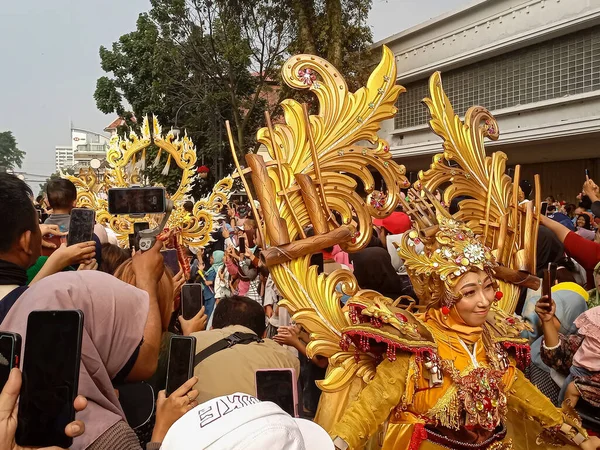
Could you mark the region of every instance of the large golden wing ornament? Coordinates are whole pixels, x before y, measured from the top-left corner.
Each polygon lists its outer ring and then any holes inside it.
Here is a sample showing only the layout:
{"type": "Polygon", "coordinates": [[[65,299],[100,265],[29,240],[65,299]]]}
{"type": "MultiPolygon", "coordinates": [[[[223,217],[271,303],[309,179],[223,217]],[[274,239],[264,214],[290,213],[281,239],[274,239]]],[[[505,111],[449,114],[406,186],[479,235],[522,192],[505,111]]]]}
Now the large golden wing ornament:
{"type": "MultiPolygon", "coordinates": [[[[443,88],[440,72],[436,72],[430,78],[429,85],[431,97],[424,100],[431,113],[430,127],[443,141],[444,152],[435,156],[429,170],[419,173],[419,180],[414,186],[419,189],[423,188],[433,192],[439,188],[444,188],[444,201],[448,206],[456,197],[463,196],[467,199],[460,201],[460,210],[454,215],[456,219],[465,222],[475,234],[483,236],[487,247],[491,248],[500,266],[535,274],[537,233],[540,216],[533,211],[539,211],[540,197],[539,182],[536,178],[536,196],[535,205],[530,202],[519,206],[519,166],[515,171],[514,181],[505,174],[507,155],[498,151],[487,157],[484,142],[486,138],[496,140],[499,136],[498,123],[487,109],[478,106],[472,107],[468,110],[463,121],[455,112],[443,88]]],[[[500,306],[511,314],[515,309],[520,292],[519,288],[513,284],[501,282],[504,297],[500,306]]]]}
{"type": "Polygon", "coordinates": [[[267,247],[261,254],[283,298],[282,303],[293,313],[293,318],[310,332],[311,340],[307,348],[309,355],[318,354],[329,358],[330,366],[326,379],[319,383],[324,392],[340,391],[358,376],[367,382],[374,374],[378,353],[370,351],[369,336],[377,336],[378,342],[393,355],[397,347],[410,348],[422,340],[419,332],[424,332],[409,313],[404,314],[388,299],[373,291],[359,291],[355,277],[349,270],[339,270],[327,275],[318,275],[316,267],[310,267],[310,254],[337,244],[350,251],[356,251],[366,246],[372,236],[372,217],[386,217],[394,210],[399,200],[400,188],[409,186],[404,167],[392,161],[387,143],[376,136],[381,121],[392,118],[396,112],[394,104],[403,87],[395,85],[396,67],[393,53],[384,46],[382,59],[369,78],[366,86],[353,93],[349,92],[343,77],[330,63],[316,56],[300,55],[290,58],[283,66],[283,78],[289,86],[313,92],[319,102],[314,114],[309,114],[309,108],[293,100],[286,100],[282,103],[285,123],[272,126],[267,119],[268,126],[258,131],[258,139],[267,149],[272,161],[265,162],[261,155],[247,155],[246,159],[257,198],[260,203],[267,247]],[[340,300],[342,293],[351,296],[348,311],[343,310],[340,300]],[[378,173],[384,182],[377,186],[372,172],[378,173]],[[364,195],[357,194],[358,182],[363,183],[364,195]],[[307,228],[313,228],[309,238],[307,228]]]}

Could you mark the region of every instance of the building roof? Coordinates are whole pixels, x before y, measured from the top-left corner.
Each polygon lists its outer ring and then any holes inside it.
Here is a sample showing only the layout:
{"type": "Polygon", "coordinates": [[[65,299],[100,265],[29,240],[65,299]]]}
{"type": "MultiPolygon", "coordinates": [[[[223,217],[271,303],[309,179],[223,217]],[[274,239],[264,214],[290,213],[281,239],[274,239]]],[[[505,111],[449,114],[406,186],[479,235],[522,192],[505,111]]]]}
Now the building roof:
{"type": "Polygon", "coordinates": [[[125,121],[122,117],[118,117],[115,119],[106,127],[104,129],[105,132],[108,132],[116,130],[119,126],[125,125],[125,121]]]}
{"type": "MultiPolygon", "coordinates": [[[[123,119],[123,118],[119,116],[113,120],[104,130],[106,132],[111,132],[116,130],[117,128],[126,124],[125,119],[123,119]]],[[[135,116],[132,116],[131,120],[136,123],[136,119],[135,116]]]]}
{"type": "Polygon", "coordinates": [[[498,0],[472,0],[470,3],[455,10],[443,14],[433,18],[407,29],[376,42],[372,46],[372,48],[377,48],[405,37],[419,32],[431,27],[438,25],[438,24],[456,16],[460,15],[468,11],[485,3],[487,3],[498,0]]]}

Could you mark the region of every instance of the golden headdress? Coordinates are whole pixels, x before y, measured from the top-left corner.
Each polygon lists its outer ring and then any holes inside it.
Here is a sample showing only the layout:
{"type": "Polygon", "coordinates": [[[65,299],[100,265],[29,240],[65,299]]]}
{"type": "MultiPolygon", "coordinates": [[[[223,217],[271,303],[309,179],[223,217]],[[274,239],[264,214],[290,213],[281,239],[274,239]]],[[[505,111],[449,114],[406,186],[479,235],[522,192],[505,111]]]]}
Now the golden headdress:
{"type": "Polygon", "coordinates": [[[449,307],[455,300],[451,292],[457,281],[462,275],[475,268],[488,272],[496,265],[490,249],[483,245],[480,238],[473,233],[465,224],[450,217],[438,215],[438,228],[433,238],[424,238],[414,229],[404,234],[402,243],[398,248],[398,253],[403,260],[415,290],[422,304],[439,303],[449,307]],[[419,250],[421,243],[425,248],[419,250]]]}
{"type": "MultiPolygon", "coordinates": [[[[443,199],[446,205],[460,197],[460,210],[453,216],[464,223],[490,248],[500,268],[508,269],[501,275],[496,271],[504,297],[500,303],[501,308],[511,313],[515,310],[526,273],[535,275],[537,238],[541,195],[539,177],[535,175],[535,201],[519,204],[520,165],[516,165],[513,180],[505,173],[507,156],[499,150],[487,156],[484,139],[497,140],[500,134],[497,122],[488,110],[479,106],[469,108],[463,120],[456,114],[442,86],[441,73],[435,72],[429,79],[430,97],[423,100],[431,115],[430,126],[433,132],[443,139],[443,153],[435,155],[429,170],[419,173],[419,179],[413,187],[433,192],[437,189],[444,189],[443,199]]],[[[411,218],[418,223],[422,211],[412,210],[411,218]]]]}

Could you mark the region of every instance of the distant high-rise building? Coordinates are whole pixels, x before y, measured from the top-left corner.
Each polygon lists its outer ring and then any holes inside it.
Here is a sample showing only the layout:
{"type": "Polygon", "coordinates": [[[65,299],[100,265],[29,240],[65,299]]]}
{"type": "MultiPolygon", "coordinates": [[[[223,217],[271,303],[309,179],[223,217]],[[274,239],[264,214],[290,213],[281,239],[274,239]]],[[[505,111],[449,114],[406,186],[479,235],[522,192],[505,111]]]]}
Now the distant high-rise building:
{"type": "Polygon", "coordinates": [[[72,167],[74,163],[74,159],[73,148],[69,146],[55,146],[55,169],[57,172],[68,167],[72,167]]]}

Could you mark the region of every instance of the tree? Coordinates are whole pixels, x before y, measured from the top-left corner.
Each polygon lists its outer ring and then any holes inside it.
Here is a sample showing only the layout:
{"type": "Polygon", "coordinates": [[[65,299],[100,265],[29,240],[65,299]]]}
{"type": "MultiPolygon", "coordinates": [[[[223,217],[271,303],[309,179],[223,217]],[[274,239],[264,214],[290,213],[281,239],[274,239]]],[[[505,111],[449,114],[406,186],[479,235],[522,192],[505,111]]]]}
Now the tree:
{"type": "MultiPolygon", "coordinates": [[[[198,165],[208,165],[213,174],[223,175],[231,172],[233,168],[224,122],[230,120],[234,143],[241,163],[243,154],[256,148],[256,130],[264,124],[263,111],[276,111],[278,93],[285,92],[280,89],[283,84],[279,76],[281,65],[291,53],[302,52],[314,53],[329,58],[346,75],[351,74],[350,86],[357,84],[363,67],[367,65],[367,51],[371,38],[370,30],[364,24],[370,5],[369,0],[152,0],[150,11],[139,15],[136,30],[123,36],[108,49],[101,46],[100,53],[103,70],[110,74],[98,79],[95,95],[98,108],[105,113],[116,113],[126,117],[133,114],[139,119],[149,113],[157,114],[162,125],[175,125],[186,130],[195,143],[198,153],[198,165]]],[[[196,198],[207,193],[211,187],[204,182],[194,184],[193,194],[196,198]]],[[[127,126],[135,128],[139,125],[129,121],[127,126]]]]}
{"type": "Polygon", "coordinates": [[[16,140],[11,131],[6,131],[4,132],[0,132],[0,170],[11,170],[15,168],[21,168],[25,156],[25,152],[18,149],[16,140]]]}
{"type": "Polygon", "coordinates": [[[343,74],[351,90],[355,90],[364,84],[373,64],[369,50],[372,42],[372,33],[366,22],[372,4],[372,0],[290,0],[294,12],[293,21],[297,32],[290,47],[291,53],[306,53],[319,55],[325,58],[343,74]]]}

